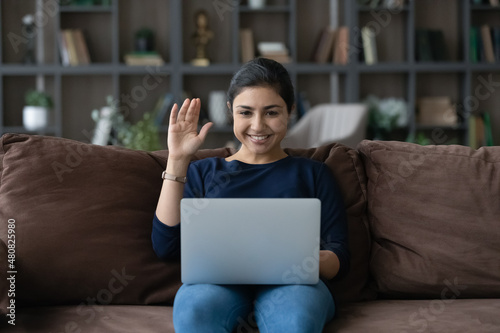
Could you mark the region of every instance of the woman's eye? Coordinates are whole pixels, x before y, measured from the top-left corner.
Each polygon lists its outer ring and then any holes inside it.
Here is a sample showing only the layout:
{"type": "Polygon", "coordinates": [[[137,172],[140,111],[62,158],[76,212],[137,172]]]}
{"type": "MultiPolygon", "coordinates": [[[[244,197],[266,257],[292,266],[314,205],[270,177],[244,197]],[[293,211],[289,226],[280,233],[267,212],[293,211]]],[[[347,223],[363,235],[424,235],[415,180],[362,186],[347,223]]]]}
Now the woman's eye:
{"type": "Polygon", "coordinates": [[[247,116],[251,115],[251,112],[249,111],[240,111],[239,114],[243,116],[247,116]]]}
{"type": "Polygon", "coordinates": [[[279,114],[277,111],[269,111],[268,110],[267,115],[271,116],[275,116],[279,114]]]}

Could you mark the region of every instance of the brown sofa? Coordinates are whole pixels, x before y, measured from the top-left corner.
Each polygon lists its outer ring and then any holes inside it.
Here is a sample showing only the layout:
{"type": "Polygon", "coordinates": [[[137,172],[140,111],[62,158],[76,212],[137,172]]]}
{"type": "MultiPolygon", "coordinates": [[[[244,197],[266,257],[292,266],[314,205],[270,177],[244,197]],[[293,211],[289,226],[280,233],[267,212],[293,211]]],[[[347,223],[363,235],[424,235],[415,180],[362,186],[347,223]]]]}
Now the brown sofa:
{"type": "MultiPolygon", "coordinates": [[[[173,332],[171,305],[180,283],[179,262],[162,262],[154,254],[150,242],[151,223],[161,185],[160,176],[165,167],[167,151],[150,153],[114,147],[102,147],[54,137],[7,134],[1,138],[0,157],[0,313],[7,314],[0,325],[1,332],[173,332]]],[[[500,332],[500,146],[475,150],[460,146],[420,146],[408,143],[363,141],[356,150],[337,144],[307,150],[289,149],[288,153],[323,161],[330,167],[342,189],[348,216],[352,261],[349,276],[334,285],[339,302],[339,317],[325,327],[325,332],[500,332]]],[[[196,158],[231,155],[229,149],[201,150],[196,158]]],[[[251,319],[236,331],[250,332],[251,319]]]]}

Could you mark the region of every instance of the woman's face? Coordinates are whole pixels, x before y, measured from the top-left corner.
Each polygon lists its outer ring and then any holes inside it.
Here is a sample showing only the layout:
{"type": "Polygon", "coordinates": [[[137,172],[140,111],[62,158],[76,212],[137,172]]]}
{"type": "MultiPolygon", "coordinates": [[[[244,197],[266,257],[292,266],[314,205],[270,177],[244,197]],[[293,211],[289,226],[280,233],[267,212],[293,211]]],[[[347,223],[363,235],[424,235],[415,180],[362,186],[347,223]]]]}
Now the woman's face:
{"type": "Polygon", "coordinates": [[[253,155],[253,157],[267,157],[272,158],[282,153],[280,143],[286,135],[289,116],[286,104],[282,97],[269,87],[249,87],[243,89],[233,100],[234,133],[236,137],[242,144],[241,152],[253,155]]]}

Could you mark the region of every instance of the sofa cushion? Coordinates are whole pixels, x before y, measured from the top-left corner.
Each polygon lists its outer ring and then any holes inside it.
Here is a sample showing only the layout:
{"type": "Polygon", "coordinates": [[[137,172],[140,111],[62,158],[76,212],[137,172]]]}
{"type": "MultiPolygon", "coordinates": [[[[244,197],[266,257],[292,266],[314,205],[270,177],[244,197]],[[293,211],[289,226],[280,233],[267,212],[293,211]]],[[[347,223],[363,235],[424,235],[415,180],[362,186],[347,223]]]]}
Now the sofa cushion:
{"type": "Polygon", "coordinates": [[[368,178],[369,218],[373,244],[370,266],[380,292],[391,297],[439,297],[453,290],[455,297],[500,297],[500,203],[500,147],[487,147],[475,150],[462,146],[423,146],[400,142],[378,142],[364,141],[358,147],[364,162],[368,178]]]}
{"type": "Polygon", "coordinates": [[[16,219],[16,264],[18,273],[16,277],[16,303],[23,306],[51,304],[150,304],[160,302],[171,303],[180,284],[178,262],[164,263],[157,258],[151,246],[152,220],[161,185],[160,175],[165,166],[165,159],[153,154],[114,147],[102,147],[60,138],[36,136],[7,134],[2,137],[0,149],[1,172],[0,201],[0,237],[4,242],[7,228],[5,220],[16,219]]]}
{"type": "MultiPolygon", "coordinates": [[[[400,333],[411,332],[468,333],[496,333],[500,331],[500,299],[446,300],[437,299],[435,300],[386,300],[354,303],[342,306],[337,317],[325,326],[323,333],[377,333],[396,332],[400,333]]],[[[158,333],[174,333],[172,318],[172,306],[131,306],[109,305],[105,307],[85,306],[59,306],[19,309],[16,315],[16,327],[0,321],[0,332],[7,333],[83,332],[158,333]]],[[[251,321],[242,323],[233,332],[258,333],[251,321]]]]}
{"type": "Polygon", "coordinates": [[[84,332],[99,333],[104,332],[135,333],[139,332],[144,333],[175,333],[172,318],[172,306],[111,305],[101,306],[90,305],[84,306],[75,305],[73,306],[61,306],[31,307],[19,309],[16,314],[15,326],[0,321],[0,331],[4,333],[20,333],[29,332],[33,333],[62,332],[84,332]]]}
{"type": "Polygon", "coordinates": [[[339,311],[337,318],[325,326],[324,332],[349,333],[362,333],[366,332],[375,333],[398,332],[398,333],[423,332],[455,333],[500,332],[500,299],[443,299],[439,298],[431,300],[382,300],[356,303],[343,306],[339,311]]]}
{"type": "Polygon", "coordinates": [[[342,193],[347,214],[349,235],[349,245],[351,256],[350,271],[342,280],[334,281],[330,286],[334,292],[337,302],[341,303],[362,300],[374,299],[375,295],[368,287],[369,281],[369,269],[368,265],[370,249],[370,239],[366,211],[367,207],[365,171],[357,151],[341,144],[330,144],[319,147],[308,149],[284,149],[288,154],[294,156],[302,156],[323,162],[329,167],[339,186],[342,193]]]}

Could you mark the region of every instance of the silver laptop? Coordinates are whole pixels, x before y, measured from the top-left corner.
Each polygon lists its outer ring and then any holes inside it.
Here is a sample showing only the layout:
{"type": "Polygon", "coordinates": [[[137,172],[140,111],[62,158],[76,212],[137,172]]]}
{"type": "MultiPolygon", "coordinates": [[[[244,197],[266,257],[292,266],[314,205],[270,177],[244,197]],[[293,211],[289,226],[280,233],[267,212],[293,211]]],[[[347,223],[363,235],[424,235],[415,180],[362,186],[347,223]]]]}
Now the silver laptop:
{"type": "Polygon", "coordinates": [[[319,259],[321,202],[317,199],[302,199],[289,198],[285,199],[181,199],[181,279],[184,284],[317,284],[319,279],[319,259]]]}

